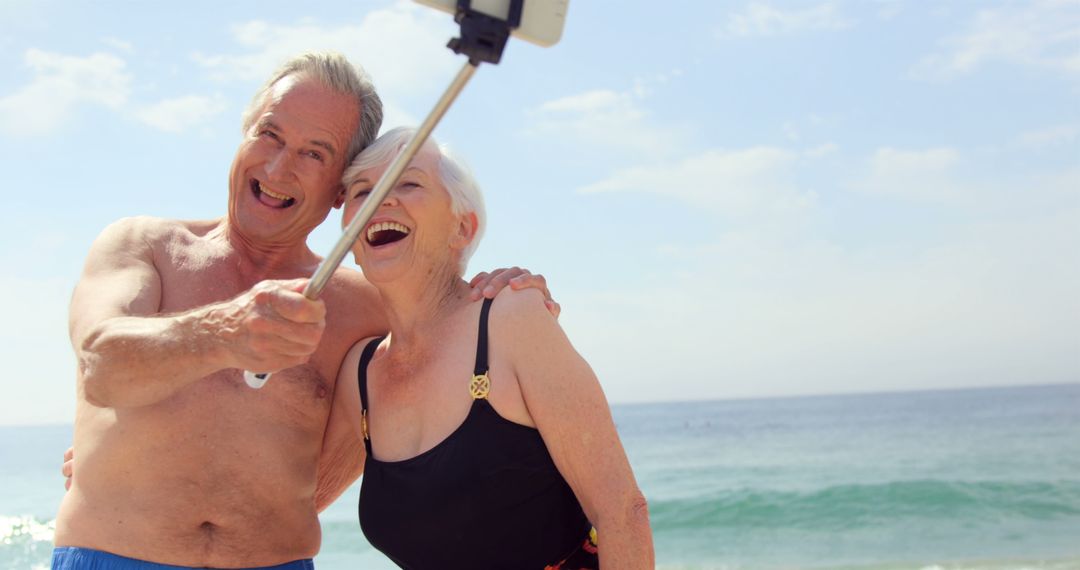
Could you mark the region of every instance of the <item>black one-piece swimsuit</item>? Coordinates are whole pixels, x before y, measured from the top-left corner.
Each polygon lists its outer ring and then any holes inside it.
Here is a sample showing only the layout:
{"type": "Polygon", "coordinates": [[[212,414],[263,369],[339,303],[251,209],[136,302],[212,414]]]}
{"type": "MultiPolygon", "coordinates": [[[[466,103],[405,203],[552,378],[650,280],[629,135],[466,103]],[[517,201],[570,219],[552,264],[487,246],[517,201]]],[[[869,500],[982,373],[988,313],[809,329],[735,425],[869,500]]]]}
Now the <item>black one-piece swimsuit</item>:
{"type": "Polygon", "coordinates": [[[422,570],[440,568],[501,569],[598,569],[596,536],[571,489],[556,468],[538,430],[509,421],[498,414],[486,398],[490,382],[487,375],[487,319],[492,300],[487,299],[481,310],[475,370],[472,382],[462,382],[463,391],[468,388],[474,399],[465,421],[441,443],[415,457],[400,461],[386,462],[374,458],[367,428],[367,367],[381,339],[370,342],[362,353],[358,373],[367,454],[358,509],[361,527],[368,541],[402,568],[422,570]]]}

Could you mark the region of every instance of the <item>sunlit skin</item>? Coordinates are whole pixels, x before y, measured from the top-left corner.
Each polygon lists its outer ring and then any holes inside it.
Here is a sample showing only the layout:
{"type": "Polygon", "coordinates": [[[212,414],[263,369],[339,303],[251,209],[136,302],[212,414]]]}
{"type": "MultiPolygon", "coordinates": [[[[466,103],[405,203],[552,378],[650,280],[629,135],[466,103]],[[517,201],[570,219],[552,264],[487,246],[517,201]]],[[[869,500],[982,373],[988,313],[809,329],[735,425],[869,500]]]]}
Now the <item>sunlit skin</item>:
{"type": "MultiPolygon", "coordinates": [[[[357,442],[327,429],[340,365],[353,342],[388,329],[378,292],[356,270],[338,269],[317,302],[299,294],[320,260],[305,244],[308,235],[344,197],[340,179],[359,112],[355,102],[310,79],[280,81],[241,142],[230,171],[227,216],[216,220],[182,221],[143,217],[120,220],[105,230],[92,246],[70,307],[70,336],[79,363],[73,459],[64,464],[70,487],[57,516],[55,545],[87,547],[152,562],[198,567],[234,568],[273,565],[314,556],[321,542],[317,513],[359,476],[357,442]],[[276,372],[259,392],[247,388],[240,375],[243,369],[276,372]]],[[[477,286],[499,289],[515,278],[517,286],[545,289],[542,277],[502,270],[477,277],[477,286]]]]}
{"type": "MultiPolygon", "coordinates": [[[[438,155],[426,146],[410,164],[374,216],[366,225],[364,231],[353,247],[354,257],[372,283],[392,281],[410,269],[428,271],[428,280],[441,285],[454,280],[462,251],[475,233],[475,216],[446,216],[452,207],[450,197],[436,177],[438,155]],[[385,222],[396,222],[410,229],[408,234],[394,242],[378,246],[369,242],[366,229],[385,222]]],[[[349,223],[386,169],[383,167],[369,170],[361,174],[346,191],[347,195],[343,213],[343,224],[349,223]]]]}
{"type": "Polygon", "coordinates": [[[310,106],[327,88],[310,81],[299,81],[290,77],[277,83],[271,93],[272,99],[243,140],[230,170],[229,217],[240,240],[248,247],[261,251],[273,248],[291,248],[304,243],[308,234],[325,219],[331,207],[340,207],[343,198],[340,176],[345,164],[349,136],[358,117],[346,111],[352,103],[343,95],[332,93],[333,105],[310,106]],[[288,197],[285,201],[270,196],[288,197]]]}
{"type": "MultiPolygon", "coordinates": [[[[477,233],[475,214],[453,214],[449,195],[437,177],[438,151],[429,144],[422,150],[380,206],[367,228],[399,223],[408,231],[364,232],[351,251],[384,300],[391,333],[379,346],[368,368],[368,430],[374,455],[383,462],[410,459],[438,445],[464,421],[472,404],[466,385],[472,374],[481,304],[470,298],[468,285],[458,275],[459,257],[477,233]]],[[[618,438],[604,395],[593,372],[574,350],[539,295],[529,291],[505,291],[498,296],[490,314],[492,344],[489,353],[491,389],[488,399],[496,412],[509,421],[538,429],[556,464],[598,531],[602,568],[653,568],[653,551],[646,507],[618,438]]],[[[331,429],[346,423],[357,442],[363,437],[356,367],[367,338],[353,346],[342,366],[331,429]]],[[[342,223],[350,220],[385,169],[385,165],[362,172],[348,190],[342,223]]]]}
{"type": "Polygon", "coordinates": [[[74,444],[79,470],[57,516],[56,544],[89,547],[135,558],[188,566],[238,567],[276,564],[316,554],[320,540],[316,503],[316,471],[339,365],[352,340],[386,327],[375,291],[354,271],[338,271],[320,302],[307,301],[297,292],[320,259],[306,247],[306,236],[341,199],[340,175],[346,160],[345,149],[359,115],[355,103],[314,81],[290,81],[279,86],[241,142],[230,172],[228,215],[222,219],[194,222],[140,218],[121,220],[96,240],[71,305],[71,337],[80,362],[74,444]],[[247,388],[239,375],[241,369],[280,370],[259,393],[247,388]],[[259,200],[252,181],[292,201],[259,200]]]}

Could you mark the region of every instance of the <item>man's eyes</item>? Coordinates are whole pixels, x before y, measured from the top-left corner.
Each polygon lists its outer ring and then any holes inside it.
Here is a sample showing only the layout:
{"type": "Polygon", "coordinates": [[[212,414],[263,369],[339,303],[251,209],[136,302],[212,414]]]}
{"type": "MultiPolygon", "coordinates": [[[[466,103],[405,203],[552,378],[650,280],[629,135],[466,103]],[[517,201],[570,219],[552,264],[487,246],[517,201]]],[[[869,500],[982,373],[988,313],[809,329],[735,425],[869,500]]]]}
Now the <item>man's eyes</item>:
{"type": "MultiPolygon", "coordinates": [[[[284,141],[278,133],[270,129],[263,129],[258,132],[259,137],[264,137],[274,141],[279,144],[284,144],[284,141]]],[[[325,157],[323,153],[317,150],[306,150],[302,152],[303,156],[314,159],[321,163],[325,163],[325,157]]]]}

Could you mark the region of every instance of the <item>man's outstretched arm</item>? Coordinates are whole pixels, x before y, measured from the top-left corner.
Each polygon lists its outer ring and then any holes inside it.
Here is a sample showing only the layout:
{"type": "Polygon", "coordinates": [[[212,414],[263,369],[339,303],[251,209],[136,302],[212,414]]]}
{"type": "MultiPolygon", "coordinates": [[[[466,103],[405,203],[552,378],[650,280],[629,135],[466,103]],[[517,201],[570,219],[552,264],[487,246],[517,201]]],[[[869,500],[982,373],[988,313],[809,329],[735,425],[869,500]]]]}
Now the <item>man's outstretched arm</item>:
{"type": "Polygon", "coordinates": [[[90,403],[111,407],[130,407],[150,404],[164,399],[182,387],[217,370],[233,367],[272,371],[305,362],[321,339],[325,310],[321,302],[310,302],[297,292],[303,282],[265,282],[231,300],[170,315],[161,315],[162,281],[154,259],[154,247],[159,221],[146,218],[127,218],[110,225],[93,244],[72,299],[69,316],[69,332],[78,363],[79,389],[90,403]]]}

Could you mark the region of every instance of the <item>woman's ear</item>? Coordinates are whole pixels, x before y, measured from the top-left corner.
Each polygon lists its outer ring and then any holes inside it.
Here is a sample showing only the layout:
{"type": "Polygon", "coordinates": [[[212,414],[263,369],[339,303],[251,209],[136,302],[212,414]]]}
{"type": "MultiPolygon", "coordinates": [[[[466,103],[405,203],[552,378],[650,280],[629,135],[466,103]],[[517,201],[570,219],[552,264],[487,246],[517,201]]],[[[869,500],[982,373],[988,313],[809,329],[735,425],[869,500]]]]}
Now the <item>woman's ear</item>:
{"type": "Polygon", "coordinates": [[[478,218],[474,212],[470,212],[458,217],[458,223],[456,231],[452,237],[451,244],[455,248],[464,250],[475,238],[478,228],[478,218]]]}

